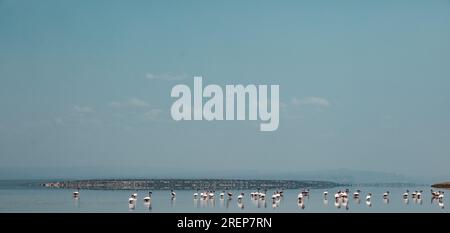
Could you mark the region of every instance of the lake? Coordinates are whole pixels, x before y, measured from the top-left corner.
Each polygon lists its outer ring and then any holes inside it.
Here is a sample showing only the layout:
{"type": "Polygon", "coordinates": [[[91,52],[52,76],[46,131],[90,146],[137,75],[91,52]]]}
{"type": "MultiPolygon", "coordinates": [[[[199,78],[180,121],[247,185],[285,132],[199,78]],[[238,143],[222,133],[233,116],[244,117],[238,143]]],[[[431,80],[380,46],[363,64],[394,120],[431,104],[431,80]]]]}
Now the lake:
{"type": "Polygon", "coordinates": [[[273,203],[270,197],[274,190],[267,190],[267,199],[263,201],[252,200],[249,193],[257,190],[232,190],[234,196],[232,200],[222,199],[218,196],[221,190],[216,192],[216,197],[212,200],[194,200],[193,195],[195,191],[175,190],[177,194],[175,199],[171,198],[170,191],[160,190],[153,191],[151,205],[145,204],[142,199],[147,195],[148,191],[138,191],[138,198],[135,206],[128,205],[128,199],[133,191],[117,190],[80,190],[80,198],[77,200],[72,197],[73,190],[65,189],[52,189],[37,187],[8,187],[2,186],[0,190],[0,212],[62,212],[66,213],[73,212],[89,213],[114,212],[153,212],[157,213],[166,212],[228,212],[232,213],[247,212],[253,213],[266,212],[278,212],[282,213],[289,212],[301,213],[306,212],[439,212],[448,212],[448,198],[444,198],[442,203],[431,199],[430,187],[426,186],[419,187],[340,187],[329,189],[328,202],[323,199],[323,189],[311,189],[309,198],[305,199],[303,206],[298,205],[297,196],[300,190],[285,190],[283,198],[278,203],[273,203]],[[348,188],[352,190],[360,189],[362,193],[360,202],[349,197],[347,205],[335,203],[334,194],[337,190],[344,190],[348,188]],[[407,188],[411,191],[418,190],[423,190],[423,197],[419,200],[409,198],[407,203],[403,200],[402,195],[407,188]],[[371,202],[366,204],[365,196],[370,191],[373,195],[371,202]],[[384,200],[382,196],[387,190],[391,191],[389,201],[384,200]],[[245,193],[242,203],[238,203],[237,196],[241,192],[245,193]]]}

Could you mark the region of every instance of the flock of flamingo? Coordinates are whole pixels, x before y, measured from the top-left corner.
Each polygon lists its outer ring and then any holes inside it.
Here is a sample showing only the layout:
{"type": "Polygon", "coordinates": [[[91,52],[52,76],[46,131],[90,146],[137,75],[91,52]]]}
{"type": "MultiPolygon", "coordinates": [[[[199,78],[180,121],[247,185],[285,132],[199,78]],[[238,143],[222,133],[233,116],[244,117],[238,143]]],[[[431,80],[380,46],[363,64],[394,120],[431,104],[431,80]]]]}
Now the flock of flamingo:
{"type": "MultiPolygon", "coordinates": [[[[344,208],[348,210],[349,197],[351,197],[354,201],[359,204],[361,200],[362,193],[359,189],[350,194],[350,189],[343,190],[345,191],[338,190],[334,195],[334,204],[336,208],[344,208]]],[[[423,190],[411,192],[407,190],[402,195],[403,202],[408,205],[410,199],[416,203],[422,204],[423,196],[423,190]]],[[[250,198],[258,207],[262,204],[266,208],[266,197],[267,189],[261,192],[258,188],[258,191],[250,193],[250,198]]],[[[199,190],[193,194],[194,201],[201,201],[214,200],[216,195],[215,190],[206,191],[199,193],[199,190]]],[[[435,191],[431,188],[431,202],[437,202],[438,206],[443,209],[444,207],[444,191],[435,191]]],[[[305,200],[310,198],[310,189],[303,189],[297,196],[297,203],[300,208],[305,209],[305,200]]],[[[279,206],[284,196],[284,190],[277,190],[271,195],[272,207],[275,208],[279,206]]],[[[233,198],[233,193],[229,191],[228,192],[222,191],[219,195],[219,199],[222,200],[226,199],[228,204],[233,198]]],[[[129,208],[134,209],[137,202],[138,193],[132,193],[128,200],[129,208]]],[[[143,199],[144,204],[151,209],[152,195],[151,190],[143,199]]],[[[237,203],[239,208],[244,208],[244,197],[245,193],[241,192],[237,197],[237,203]]],[[[372,192],[367,192],[365,199],[366,205],[370,207],[372,206],[372,192]]],[[[390,192],[386,191],[382,196],[384,203],[388,204],[390,200],[390,192]]],[[[323,203],[327,205],[329,195],[328,191],[323,191],[323,203]]],[[[78,199],[80,198],[80,191],[79,189],[73,193],[73,198],[78,199]]],[[[176,194],[173,189],[170,191],[171,201],[175,200],[176,194]]]]}

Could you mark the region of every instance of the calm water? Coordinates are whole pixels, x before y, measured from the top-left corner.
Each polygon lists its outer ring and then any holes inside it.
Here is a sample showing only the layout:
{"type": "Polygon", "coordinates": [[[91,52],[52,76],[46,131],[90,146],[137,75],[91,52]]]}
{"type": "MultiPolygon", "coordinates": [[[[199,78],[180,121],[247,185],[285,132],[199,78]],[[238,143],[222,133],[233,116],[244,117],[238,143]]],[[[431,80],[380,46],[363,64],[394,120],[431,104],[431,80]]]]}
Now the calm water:
{"type": "Polygon", "coordinates": [[[243,200],[243,204],[239,205],[236,198],[241,191],[233,190],[234,196],[233,200],[222,200],[217,196],[220,192],[216,193],[217,197],[213,200],[193,200],[193,191],[177,191],[176,199],[172,200],[169,191],[153,191],[151,206],[143,204],[142,198],[146,196],[147,191],[138,191],[138,200],[135,206],[129,206],[127,201],[132,191],[80,190],[80,200],[74,200],[71,195],[74,190],[33,188],[8,188],[2,187],[0,191],[0,212],[300,212],[420,212],[449,212],[448,208],[450,204],[447,197],[443,202],[444,208],[436,201],[431,201],[430,187],[416,187],[408,188],[410,191],[419,190],[425,190],[421,202],[410,199],[406,204],[401,196],[407,188],[378,187],[360,187],[351,189],[361,189],[363,193],[359,202],[349,197],[347,208],[342,205],[338,208],[335,204],[333,196],[337,190],[345,190],[345,187],[329,189],[329,195],[328,202],[324,201],[322,189],[311,190],[309,198],[305,200],[303,208],[297,204],[297,196],[300,190],[286,190],[283,199],[278,203],[273,204],[269,194],[274,190],[267,191],[269,198],[265,201],[259,201],[251,200],[249,193],[255,190],[243,190],[246,194],[243,200]],[[391,195],[388,203],[382,198],[382,194],[389,189],[391,195]],[[371,203],[366,203],[365,198],[367,192],[372,192],[373,196],[371,203]]]}

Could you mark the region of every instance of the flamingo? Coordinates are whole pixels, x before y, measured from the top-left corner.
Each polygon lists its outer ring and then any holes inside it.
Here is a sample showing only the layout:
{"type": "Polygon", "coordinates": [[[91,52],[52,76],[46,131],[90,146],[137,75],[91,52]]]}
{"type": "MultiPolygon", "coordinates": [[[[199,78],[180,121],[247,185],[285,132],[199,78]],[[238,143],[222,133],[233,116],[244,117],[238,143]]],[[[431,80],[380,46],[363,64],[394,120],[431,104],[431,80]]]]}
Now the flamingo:
{"type": "Polygon", "coordinates": [[[265,199],[266,194],[264,193],[260,193],[259,196],[260,199],[263,200],[265,199]]]}
{"type": "Polygon", "coordinates": [[[366,201],[370,201],[371,199],[372,195],[373,194],[369,193],[368,194],[366,197],[366,201]]]}
{"type": "Polygon", "coordinates": [[[73,193],[73,198],[77,199],[78,197],[79,199],[80,194],[79,190],[80,191],[79,187],[76,192],[75,190],[73,193]]]}
{"type": "Polygon", "coordinates": [[[431,195],[434,197],[438,197],[440,193],[439,191],[433,191],[433,189],[431,189],[431,195]]]}
{"type": "Polygon", "coordinates": [[[198,194],[199,188],[198,190],[197,188],[197,190],[193,195],[195,200],[196,198],[197,200],[198,194]]]}
{"type": "Polygon", "coordinates": [[[345,199],[346,197],[347,199],[348,195],[347,193],[349,192],[348,188],[345,192],[341,192],[340,195],[340,197],[345,199]]]}
{"type": "Polygon", "coordinates": [[[309,194],[309,189],[305,189],[307,190],[303,190],[302,193],[303,196],[308,196],[309,194]]]}
{"type": "Polygon", "coordinates": [[[149,195],[143,198],[144,202],[148,203],[149,202],[150,202],[152,194],[152,192],[150,192],[147,194],[149,195]]]}
{"type": "Polygon", "coordinates": [[[417,192],[416,197],[418,198],[416,199],[420,199],[422,195],[422,191],[423,193],[422,189],[421,191],[417,192]]]}
{"type": "Polygon", "coordinates": [[[129,199],[128,198],[128,202],[130,205],[134,205],[136,201],[136,198],[135,198],[133,193],[129,199]]]}
{"type": "Polygon", "coordinates": [[[272,196],[272,200],[275,201],[277,198],[277,196],[275,192],[274,193],[272,196]]]}
{"type": "Polygon", "coordinates": [[[338,191],[334,196],[336,201],[337,200],[340,198],[340,192],[342,191],[338,191]]]}
{"type": "Polygon", "coordinates": [[[299,193],[297,198],[300,203],[302,201],[304,197],[303,193],[299,193]]]}
{"type": "Polygon", "coordinates": [[[239,194],[237,198],[239,202],[242,201],[244,194],[245,193],[241,193],[240,196],[239,194]]]}
{"type": "Polygon", "coordinates": [[[408,199],[409,194],[409,190],[405,190],[407,191],[404,193],[403,193],[402,197],[403,195],[403,199],[408,199]]]}
{"type": "Polygon", "coordinates": [[[360,195],[361,191],[359,190],[357,190],[357,191],[353,193],[353,198],[357,199],[358,197],[359,199],[360,195]]]}

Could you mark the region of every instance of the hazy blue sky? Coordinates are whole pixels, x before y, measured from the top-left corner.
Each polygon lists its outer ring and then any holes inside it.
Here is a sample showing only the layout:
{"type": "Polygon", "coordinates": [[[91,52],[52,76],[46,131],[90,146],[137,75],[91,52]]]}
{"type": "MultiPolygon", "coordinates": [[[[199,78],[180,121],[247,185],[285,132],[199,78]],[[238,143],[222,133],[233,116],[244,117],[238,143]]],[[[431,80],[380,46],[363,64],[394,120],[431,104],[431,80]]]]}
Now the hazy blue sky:
{"type": "Polygon", "coordinates": [[[76,1],[44,0],[40,1],[0,0],[0,178],[10,178],[134,176],[201,173],[206,177],[253,172],[257,174],[345,168],[399,173],[408,175],[429,176],[449,174],[450,150],[450,1],[211,1],[76,1]],[[233,122],[175,122],[170,117],[170,89],[179,82],[193,86],[192,75],[202,75],[205,84],[279,84],[282,105],[279,130],[272,132],[259,132],[259,121],[233,122]]]}

